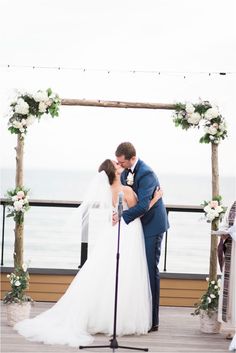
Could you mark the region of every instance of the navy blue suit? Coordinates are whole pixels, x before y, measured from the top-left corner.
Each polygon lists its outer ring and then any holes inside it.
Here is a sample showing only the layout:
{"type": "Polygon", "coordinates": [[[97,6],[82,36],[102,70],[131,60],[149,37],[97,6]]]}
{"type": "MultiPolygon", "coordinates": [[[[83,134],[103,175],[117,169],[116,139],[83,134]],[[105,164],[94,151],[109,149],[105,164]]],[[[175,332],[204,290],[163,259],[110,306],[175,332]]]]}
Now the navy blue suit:
{"type": "MultiPolygon", "coordinates": [[[[164,232],[169,228],[169,224],[166,210],[162,198],[157,201],[153,207],[149,210],[149,205],[152,198],[157,187],[160,186],[158,179],[153,170],[142,161],[138,160],[134,170],[134,182],[132,187],[138,198],[138,203],[133,207],[123,212],[123,219],[127,224],[141,216],[141,220],[143,228],[144,234],[146,253],[149,273],[152,296],[152,304],[153,310],[152,321],[152,325],[155,326],[159,324],[159,308],[160,286],[160,276],[158,266],[161,250],[161,244],[164,232]]],[[[125,169],[121,175],[121,180],[122,184],[127,185],[126,179],[129,172],[125,169]]]]}

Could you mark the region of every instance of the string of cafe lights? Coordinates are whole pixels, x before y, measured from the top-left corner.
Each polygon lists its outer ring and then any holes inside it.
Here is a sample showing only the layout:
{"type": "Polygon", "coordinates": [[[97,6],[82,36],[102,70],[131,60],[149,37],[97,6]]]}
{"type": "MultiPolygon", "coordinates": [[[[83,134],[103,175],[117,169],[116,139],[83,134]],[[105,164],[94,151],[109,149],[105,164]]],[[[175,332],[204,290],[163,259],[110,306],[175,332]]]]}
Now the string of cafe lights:
{"type": "Polygon", "coordinates": [[[105,69],[93,68],[77,67],[55,66],[50,66],[28,65],[6,64],[0,64],[0,68],[13,69],[21,69],[44,70],[71,71],[90,72],[105,73],[109,75],[113,73],[115,74],[119,73],[128,74],[146,74],[159,75],[157,76],[164,75],[177,75],[183,76],[184,80],[188,75],[197,75],[218,76],[216,75],[223,76],[234,75],[236,72],[230,71],[178,71],[156,70],[140,70],[136,69],[132,70],[132,69],[128,70],[122,69],[105,69]]]}

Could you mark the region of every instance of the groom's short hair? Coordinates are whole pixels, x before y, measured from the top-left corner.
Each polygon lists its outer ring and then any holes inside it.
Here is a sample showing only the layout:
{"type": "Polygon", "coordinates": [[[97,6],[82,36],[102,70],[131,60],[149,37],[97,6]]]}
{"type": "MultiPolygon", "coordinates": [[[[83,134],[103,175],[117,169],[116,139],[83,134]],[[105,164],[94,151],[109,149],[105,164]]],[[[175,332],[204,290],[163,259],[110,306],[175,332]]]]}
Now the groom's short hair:
{"type": "Polygon", "coordinates": [[[136,156],[136,151],[134,146],[129,142],[123,142],[122,144],[121,142],[117,148],[115,153],[116,157],[124,156],[126,160],[130,160],[132,157],[136,156]]]}

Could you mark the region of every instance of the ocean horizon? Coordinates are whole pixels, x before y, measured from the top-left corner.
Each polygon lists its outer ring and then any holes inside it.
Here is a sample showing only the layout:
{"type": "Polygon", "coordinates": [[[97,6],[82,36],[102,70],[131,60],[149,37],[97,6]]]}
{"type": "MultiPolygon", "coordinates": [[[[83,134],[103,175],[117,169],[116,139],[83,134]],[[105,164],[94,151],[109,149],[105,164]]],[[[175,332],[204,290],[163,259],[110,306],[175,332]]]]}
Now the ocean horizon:
{"type": "MultiPolygon", "coordinates": [[[[24,258],[29,267],[46,268],[66,268],[77,269],[80,263],[80,241],[76,232],[76,209],[40,207],[31,207],[25,217],[24,247],[25,251],[24,258]]],[[[203,213],[195,213],[169,212],[170,228],[168,232],[167,267],[167,272],[190,273],[209,273],[210,242],[210,224],[205,221],[203,213]]],[[[51,200],[82,201],[89,184],[96,172],[87,170],[24,170],[25,187],[30,189],[29,195],[30,199],[51,200]]],[[[211,200],[211,177],[202,175],[164,175],[158,175],[164,194],[164,201],[166,205],[199,205],[205,200],[211,200]]],[[[13,218],[6,218],[5,229],[4,266],[13,266],[14,226],[13,218]]],[[[231,176],[221,176],[220,181],[220,193],[223,198],[223,203],[226,207],[235,197],[235,178],[231,176]]],[[[15,183],[15,169],[2,169],[1,176],[1,197],[6,197],[6,191],[13,188],[15,183]]],[[[160,270],[163,271],[164,251],[163,243],[160,270]]]]}

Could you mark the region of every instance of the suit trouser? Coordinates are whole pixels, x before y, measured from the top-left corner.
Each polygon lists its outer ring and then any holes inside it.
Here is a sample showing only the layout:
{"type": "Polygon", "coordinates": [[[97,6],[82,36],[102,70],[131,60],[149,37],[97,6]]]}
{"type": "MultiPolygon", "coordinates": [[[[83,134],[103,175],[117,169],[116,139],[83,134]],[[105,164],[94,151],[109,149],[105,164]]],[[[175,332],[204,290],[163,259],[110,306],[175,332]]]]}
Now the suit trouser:
{"type": "Polygon", "coordinates": [[[164,233],[154,236],[145,238],[145,245],[147,261],[149,274],[150,283],[152,296],[152,326],[159,325],[159,312],[160,290],[160,275],[158,267],[161,251],[161,245],[164,233]]]}

